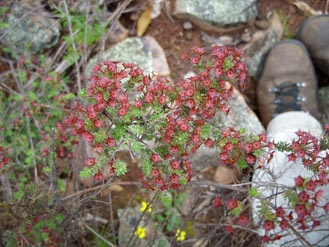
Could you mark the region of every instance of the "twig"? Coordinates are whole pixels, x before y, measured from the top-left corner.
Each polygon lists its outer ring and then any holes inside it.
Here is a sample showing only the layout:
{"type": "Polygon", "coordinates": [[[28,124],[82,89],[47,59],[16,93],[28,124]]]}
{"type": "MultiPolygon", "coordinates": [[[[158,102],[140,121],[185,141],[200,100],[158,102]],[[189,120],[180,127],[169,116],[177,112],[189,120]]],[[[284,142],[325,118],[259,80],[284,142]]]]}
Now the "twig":
{"type": "Polygon", "coordinates": [[[35,156],[35,151],[33,142],[31,134],[30,122],[28,118],[25,113],[25,119],[26,119],[28,135],[31,148],[33,152],[33,157],[34,173],[34,179],[36,184],[38,184],[38,174],[36,161],[35,156]]]}
{"type": "Polygon", "coordinates": [[[89,226],[84,222],[81,222],[85,227],[99,238],[107,244],[112,247],[117,247],[111,243],[103,237],[89,226]]]}
{"type": "Polygon", "coordinates": [[[132,185],[139,186],[142,184],[139,182],[125,182],[111,183],[113,182],[105,184],[104,184],[90,188],[80,191],[77,192],[73,194],[67,196],[60,199],[62,201],[67,200],[80,195],[86,193],[100,189],[103,190],[113,185],[132,185]]]}
{"type": "MultiPolygon", "coordinates": [[[[129,5],[132,0],[125,0],[112,14],[107,20],[104,24],[105,24],[104,27],[105,27],[113,21],[116,22],[117,20],[120,16],[126,7],[129,5]]],[[[101,49],[100,54],[102,58],[105,48],[105,42],[110,33],[111,32],[114,25],[111,25],[106,35],[103,36],[101,43],[101,49]]],[[[102,26],[103,28],[103,25],[102,26]]]]}
{"type": "MultiPolygon", "coordinates": [[[[151,206],[156,197],[156,193],[151,200],[147,205],[147,206],[144,211],[143,211],[141,216],[140,216],[138,221],[135,226],[129,239],[127,243],[126,247],[129,247],[130,243],[132,240],[134,236],[135,231],[136,231],[138,226],[146,212],[151,206]]],[[[135,241],[134,240],[133,245],[134,247],[135,245],[134,246],[135,241]]]]}
{"type": "Polygon", "coordinates": [[[77,59],[77,53],[75,44],[74,39],[72,28],[71,18],[69,13],[68,8],[66,1],[67,0],[63,0],[65,11],[67,16],[69,32],[70,32],[71,42],[72,45],[75,62],[76,71],[77,75],[78,88],[79,92],[81,90],[81,86],[80,73],[78,64],[77,59]]]}
{"type": "Polygon", "coordinates": [[[114,223],[113,214],[112,201],[111,190],[109,190],[109,206],[110,212],[111,228],[112,236],[116,235],[115,234],[114,223]]]}
{"type": "Polygon", "coordinates": [[[244,193],[248,192],[248,190],[239,188],[238,186],[230,185],[220,184],[215,182],[205,181],[193,181],[189,182],[190,184],[201,185],[205,185],[212,186],[223,189],[227,189],[236,191],[244,193]]]}

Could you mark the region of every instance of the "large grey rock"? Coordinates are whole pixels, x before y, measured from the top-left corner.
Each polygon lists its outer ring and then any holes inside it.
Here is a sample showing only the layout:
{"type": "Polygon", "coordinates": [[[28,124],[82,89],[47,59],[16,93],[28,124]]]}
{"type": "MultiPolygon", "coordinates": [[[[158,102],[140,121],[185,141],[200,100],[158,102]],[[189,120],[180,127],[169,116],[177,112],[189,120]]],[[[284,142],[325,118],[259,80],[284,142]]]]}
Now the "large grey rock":
{"type": "Polygon", "coordinates": [[[0,29],[1,32],[7,34],[3,37],[3,41],[9,49],[16,53],[22,53],[26,50],[32,53],[38,53],[38,52],[51,47],[55,45],[58,41],[59,37],[59,24],[53,18],[47,17],[48,13],[41,8],[34,11],[32,11],[32,8],[26,4],[19,5],[15,4],[12,8],[10,13],[6,19],[5,22],[10,25],[8,33],[6,29],[0,29]]]}
{"type": "Polygon", "coordinates": [[[87,66],[87,73],[90,77],[91,68],[98,62],[96,61],[102,62],[106,60],[112,60],[116,61],[132,63],[136,63],[139,67],[143,69],[145,73],[149,73],[154,72],[161,76],[168,76],[170,73],[169,67],[163,50],[162,48],[154,38],[149,36],[129,38],[124,39],[123,41],[115,45],[106,51],[104,52],[103,56],[97,55],[95,58],[91,59],[87,66]]]}
{"type": "MultiPolygon", "coordinates": [[[[265,232],[263,225],[264,221],[264,217],[261,212],[261,206],[265,205],[264,201],[269,202],[276,207],[282,206],[288,216],[289,212],[288,209],[293,207],[285,195],[290,192],[296,192],[295,183],[294,179],[299,176],[307,180],[315,179],[314,173],[303,165],[302,160],[298,157],[296,161],[289,161],[287,156],[290,152],[287,153],[276,150],[271,161],[267,162],[267,157],[262,157],[263,161],[258,163],[263,168],[259,169],[255,169],[252,180],[259,194],[256,198],[252,198],[251,204],[253,219],[257,230],[260,236],[264,236],[265,232]]],[[[301,223],[294,224],[298,218],[296,212],[292,210],[294,221],[289,222],[295,229],[289,227],[283,230],[280,227],[278,223],[275,227],[275,232],[283,237],[276,241],[264,244],[267,247],[276,247],[287,246],[291,247],[302,246],[329,246],[329,237],[328,233],[329,223],[329,215],[324,211],[323,206],[329,201],[329,185],[327,184],[312,192],[306,189],[307,193],[312,197],[319,189],[324,190],[322,196],[318,198],[317,204],[312,215],[315,220],[321,220],[321,225],[312,229],[312,221],[305,219],[305,224],[310,227],[304,231],[300,229],[301,223]],[[302,241],[300,236],[302,236],[309,244],[302,241]]],[[[317,138],[321,138],[322,132],[321,124],[317,120],[306,112],[285,112],[272,119],[267,128],[267,135],[270,140],[276,143],[281,142],[286,142],[290,143],[297,138],[296,132],[299,130],[308,132],[317,138]]],[[[326,156],[326,151],[323,151],[319,154],[321,158],[326,156]]],[[[315,201],[308,200],[309,204],[315,201]]],[[[270,211],[275,215],[275,210],[270,211]]],[[[302,190],[297,190],[298,194],[302,190]]],[[[269,211],[266,215],[270,215],[269,211]]],[[[258,167],[258,164],[253,167],[258,167]]]]}
{"type": "Polygon", "coordinates": [[[206,30],[213,31],[222,31],[224,27],[235,25],[248,22],[252,20],[256,17],[257,13],[257,0],[246,0],[242,1],[238,0],[176,0],[175,9],[175,15],[180,18],[188,19],[200,27],[206,30]]]}
{"type": "Polygon", "coordinates": [[[128,242],[133,234],[135,239],[133,239],[130,244],[134,243],[133,247],[140,247],[149,246],[150,242],[155,247],[170,246],[170,245],[164,234],[161,232],[156,230],[153,221],[151,217],[150,218],[147,211],[143,217],[138,226],[145,228],[145,237],[140,239],[136,236],[134,234],[134,231],[139,220],[142,214],[138,207],[134,208],[128,208],[130,207],[118,210],[119,224],[119,246],[126,246],[128,242]]]}
{"type": "Polygon", "coordinates": [[[252,36],[250,43],[249,43],[242,48],[246,61],[249,75],[256,78],[259,78],[262,69],[262,65],[264,61],[266,55],[269,51],[277,42],[281,40],[283,32],[283,27],[280,18],[277,14],[273,14],[270,20],[269,26],[267,30],[256,31],[252,36]]]}

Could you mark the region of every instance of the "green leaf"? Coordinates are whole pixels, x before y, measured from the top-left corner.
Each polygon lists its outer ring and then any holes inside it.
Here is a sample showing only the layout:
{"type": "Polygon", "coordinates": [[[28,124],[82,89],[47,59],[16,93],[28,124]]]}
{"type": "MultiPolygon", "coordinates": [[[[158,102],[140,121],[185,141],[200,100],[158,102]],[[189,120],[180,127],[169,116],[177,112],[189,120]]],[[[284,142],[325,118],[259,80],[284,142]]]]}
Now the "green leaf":
{"type": "Polygon", "coordinates": [[[139,142],[133,141],[131,144],[132,151],[137,153],[141,151],[143,147],[143,145],[139,142]]]}
{"type": "Polygon", "coordinates": [[[10,27],[10,25],[9,24],[4,22],[0,22],[0,29],[5,29],[10,27]]]}
{"type": "Polygon", "coordinates": [[[256,188],[250,188],[248,191],[249,196],[253,198],[254,197],[256,197],[259,193],[256,188]]]}
{"type": "Polygon", "coordinates": [[[58,179],[57,182],[58,187],[61,192],[65,192],[66,188],[63,183],[61,179],[58,179]]]}
{"type": "Polygon", "coordinates": [[[202,138],[206,138],[211,132],[211,126],[207,124],[205,124],[200,127],[201,131],[200,137],[201,136],[202,138]]]}
{"type": "Polygon", "coordinates": [[[34,93],[33,91],[29,91],[29,98],[32,100],[37,100],[38,98],[34,93]]]}
{"type": "Polygon", "coordinates": [[[247,163],[244,158],[240,157],[237,163],[240,169],[243,169],[247,167],[247,163]]]}
{"type": "Polygon", "coordinates": [[[127,172],[127,164],[119,159],[116,159],[114,163],[115,172],[116,176],[118,176],[125,175],[127,172]]]}
{"type": "Polygon", "coordinates": [[[62,214],[58,214],[56,217],[56,222],[60,223],[61,222],[63,221],[63,217],[62,214]]]}

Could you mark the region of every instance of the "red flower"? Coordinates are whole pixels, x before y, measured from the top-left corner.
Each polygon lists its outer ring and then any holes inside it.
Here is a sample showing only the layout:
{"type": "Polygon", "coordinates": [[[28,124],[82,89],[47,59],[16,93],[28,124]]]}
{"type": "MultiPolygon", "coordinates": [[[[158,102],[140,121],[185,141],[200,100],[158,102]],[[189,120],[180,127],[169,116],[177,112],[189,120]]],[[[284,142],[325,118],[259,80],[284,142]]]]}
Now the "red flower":
{"type": "Polygon", "coordinates": [[[95,158],[91,158],[90,156],[87,160],[87,166],[89,167],[94,165],[95,163],[95,158]]]}
{"type": "Polygon", "coordinates": [[[231,233],[235,232],[234,231],[234,228],[231,226],[225,226],[224,228],[226,232],[231,233]]]}
{"type": "Polygon", "coordinates": [[[283,219],[282,219],[280,223],[280,228],[283,230],[289,227],[289,224],[287,220],[283,219]]]}
{"type": "Polygon", "coordinates": [[[106,142],[109,147],[111,147],[115,145],[115,141],[114,138],[109,138],[111,137],[107,138],[106,142]]]}
{"type": "Polygon", "coordinates": [[[303,219],[307,214],[307,210],[304,204],[300,204],[296,205],[296,206],[295,210],[298,216],[298,218],[303,219]]]}
{"type": "Polygon", "coordinates": [[[299,201],[302,202],[307,202],[308,201],[310,196],[306,193],[307,192],[303,190],[303,191],[298,194],[299,201]]]}
{"type": "Polygon", "coordinates": [[[180,176],[176,174],[174,174],[170,176],[170,183],[178,183],[179,181],[180,176]]]}
{"type": "Polygon", "coordinates": [[[205,144],[208,148],[212,148],[214,144],[214,142],[209,138],[208,138],[205,143],[205,144]]]}
{"type": "Polygon", "coordinates": [[[94,123],[94,127],[99,128],[101,128],[103,124],[103,122],[101,120],[97,119],[98,120],[94,120],[93,125],[94,123]]]}
{"type": "Polygon", "coordinates": [[[240,215],[239,220],[238,218],[237,224],[244,226],[248,223],[249,219],[250,218],[246,215],[240,215]]]}
{"type": "Polygon", "coordinates": [[[153,177],[158,177],[160,174],[159,169],[152,169],[151,174],[153,177]]]}
{"type": "Polygon", "coordinates": [[[265,220],[264,224],[264,228],[266,231],[267,232],[274,229],[274,222],[269,220],[265,220]]]}
{"type": "Polygon", "coordinates": [[[269,242],[271,239],[266,235],[262,236],[261,235],[260,240],[263,242],[269,242]]]}
{"type": "Polygon", "coordinates": [[[285,209],[284,211],[281,205],[280,207],[276,209],[276,216],[281,218],[284,217],[285,213],[285,209]]]}
{"type": "Polygon", "coordinates": [[[175,170],[176,169],[180,169],[180,165],[179,161],[175,160],[174,159],[171,163],[171,167],[175,170]]]}
{"type": "Polygon", "coordinates": [[[214,200],[213,203],[215,208],[219,207],[221,204],[221,199],[218,195],[214,200]]]}
{"type": "Polygon", "coordinates": [[[159,154],[153,153],[151,157],[151,160],[154,162],[159,162],[161,160],[161,156],[160,158],[159,154]]]}
{"type": "Polygon", "coordinates": [[[294,179],[295,183],[295,185],[299,187],[303,186],[305,179],[300,176],[299,176],[294,179]]]}
{"type": "Polygon", "coordinates": [[[226,207],[228,207],[232,210],[236,208],[237,206],[238,208],[238,201],[233,199],[229,199],[229,200],[226,205],[228,206],[226,207]]]}
{"type": "Polygon", "coordinates": [[[141,101],[137,100],[134,101],[134,105],[136,108],[140,108],[143,104],[141,101]]]}
{"type": "Polygon", "coordinates": [[[122,107],[118,109],[118,115],[121,116],[125,116],[127,112],[128,111],[124,108],[122,107]]]}

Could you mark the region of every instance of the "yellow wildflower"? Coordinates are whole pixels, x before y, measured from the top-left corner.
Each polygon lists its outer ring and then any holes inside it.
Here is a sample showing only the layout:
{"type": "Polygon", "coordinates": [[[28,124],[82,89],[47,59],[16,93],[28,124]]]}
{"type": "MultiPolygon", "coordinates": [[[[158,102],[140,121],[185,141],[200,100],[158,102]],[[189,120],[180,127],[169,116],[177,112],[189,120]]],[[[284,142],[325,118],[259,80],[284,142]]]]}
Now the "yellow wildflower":
{"type": "Polygon", "coordinates": [[[177,229],[176,233],[177,241],[183,241],[184,240],[186,235],[186,231],[182,231],[179,229],[177,229]]]}
{"type": "Polygon", "coordinates": [[[140,210],[142,212],[144,212],[148,206],[147,212],[148,211],[150,214],[152,211],[151,204],[148,208],[149,203],[147,203],[144,201],[143,201],[141,202],[142,206],[140,210]]]}
{"type": "Polygon", "coordinates": [[[146,235],[145,230],[146,232],[146,228],[142,227],[138,227],[134,234],[139,238],[141,239],[145,237],[146,235]]]}

